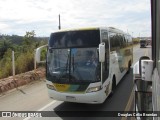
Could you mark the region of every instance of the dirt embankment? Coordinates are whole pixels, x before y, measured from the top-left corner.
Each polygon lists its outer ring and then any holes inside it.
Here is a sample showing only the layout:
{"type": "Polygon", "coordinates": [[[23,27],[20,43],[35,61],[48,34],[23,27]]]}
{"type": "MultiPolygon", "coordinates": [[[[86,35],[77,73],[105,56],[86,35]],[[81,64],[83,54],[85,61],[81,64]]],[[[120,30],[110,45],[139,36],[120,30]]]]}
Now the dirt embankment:
{"type": "Polygon", "coordinates": [[[14,80],[12,76],[11,76],[7,78],[1,79],[0,80],[0,94],[7,91],[12,89],[17,88],[20,86],[26,85],[27,84],[31,82],[36,80],[40,80],[45,78],[45,68],[39,68],[35,71],[33,71],[35,70],[31,71],[24,73],[16,75],[15,76],[14,80]]]}

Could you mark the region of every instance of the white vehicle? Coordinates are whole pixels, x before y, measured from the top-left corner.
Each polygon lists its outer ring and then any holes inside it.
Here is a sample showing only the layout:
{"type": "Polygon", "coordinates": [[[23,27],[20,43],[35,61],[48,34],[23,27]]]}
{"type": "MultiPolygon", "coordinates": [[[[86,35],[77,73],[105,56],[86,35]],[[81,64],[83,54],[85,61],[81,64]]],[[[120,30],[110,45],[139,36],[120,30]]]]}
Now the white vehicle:
{"type": "MultiPolygon", "coordinates": [[[[83,103],[87,103],[96,104],[103,103],[108,96],[114,92],[116,86],[127,72],[129,72],[132,62],[133,57],[132,46],[132,39],[130,35],[120,30],[113,28],[109,27],[103,28],[85,28],[81,29],[61,30],[51,34],[48,45],[48,50],[46,64],[46,82],[50,98],[52,98],[56,100],[74,102],[83,103]]],[[[41,48],[37,48],[36,55],[37,62],[39,62],[41,48]]]]}

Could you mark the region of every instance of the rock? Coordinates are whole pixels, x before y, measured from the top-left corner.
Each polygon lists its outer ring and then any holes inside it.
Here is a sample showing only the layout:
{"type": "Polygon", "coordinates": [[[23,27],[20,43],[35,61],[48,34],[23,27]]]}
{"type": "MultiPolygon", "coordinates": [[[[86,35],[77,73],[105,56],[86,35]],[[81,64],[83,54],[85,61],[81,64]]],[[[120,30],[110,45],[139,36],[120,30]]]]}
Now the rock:
{"type": "Polygon", "coordinates": [[[28,83],[24,80],[18,80],[16,81],[18,86],[22,86],[27,84],[28,83]]]}
{"type": "Polygon", "coordinates": [[[43,79],[45,76],[45,68],[39,68],[35,71],[33,71],[35,70],[31,71],[24,73],[16,75],[14,79],[13,80],[13,76],[11,76],[7,78],[0,79],[0,93],[6,92],[7,91],[18,87],[21,86],[25,85],[33,81],[43,79]]]}
{"type": "Polygon", "coordinates": [[[4,92],[5,92],[5,87],[3,86],[1,86],[1,91],[4,92]]]}

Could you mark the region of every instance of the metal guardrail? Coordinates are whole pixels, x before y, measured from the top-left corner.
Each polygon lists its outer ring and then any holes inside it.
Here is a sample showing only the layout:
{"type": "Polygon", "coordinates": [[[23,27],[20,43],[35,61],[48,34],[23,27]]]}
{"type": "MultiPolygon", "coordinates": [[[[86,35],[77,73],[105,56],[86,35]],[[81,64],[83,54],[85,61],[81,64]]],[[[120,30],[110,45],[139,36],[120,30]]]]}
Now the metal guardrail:
{"type": "MultiPolygon", "coordinates": [[[[152,76],[151,81],[143,81],[139,72],[139,60],[136,64],[135,62],[133,73],[134,75],[135,91],[135,104],[136,112],[143,111],[151,111],[158,112],[159,115],[160,113],[160,78],[157,68],[154,69],[153,72],[152,76]]],[[[160,120],[160,116],[158,117],[141,118],[140,117],[137,119],[142,120],[160,120]]],[[[152,72],[151,70],[150,72],[152,72]]]]}
{"type": "MultiPolygon", "coordinates": [[[[152,91],[153,96],[152,99],[153,103],[152,101],[153,109],[153,111],[160,111],[160,80],[157,68],[155,68],[153,72],[152,81],[153,81],[152,85],[153,83],[152,88],[153,86],[152,91]]],[[[160,117],[154,117],[156,118],[152,118],[155,120],[160,120],[160,117]]]]}

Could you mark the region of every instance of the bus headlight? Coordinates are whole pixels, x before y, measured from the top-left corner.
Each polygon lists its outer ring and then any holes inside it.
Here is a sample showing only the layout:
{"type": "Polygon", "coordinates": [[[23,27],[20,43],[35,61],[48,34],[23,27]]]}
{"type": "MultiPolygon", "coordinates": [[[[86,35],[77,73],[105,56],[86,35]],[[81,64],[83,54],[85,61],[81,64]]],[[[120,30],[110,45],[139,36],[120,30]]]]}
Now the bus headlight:
{"type": "Polygon", "coordinates": [[[52,90],[56,90],[54,86],[49,84],[47,84],[47,88],[52,90]]]}
{"type": "Polygon", "coordinates": [[[89,88],[88,89],[86,92],[88,93],[92,92],[96,92],[100,90],[101,90],[101,86],[98,86],[89,88]]]}

